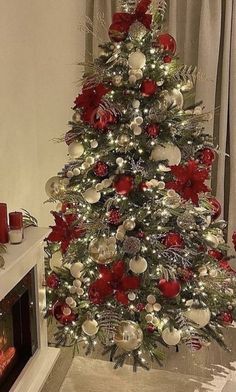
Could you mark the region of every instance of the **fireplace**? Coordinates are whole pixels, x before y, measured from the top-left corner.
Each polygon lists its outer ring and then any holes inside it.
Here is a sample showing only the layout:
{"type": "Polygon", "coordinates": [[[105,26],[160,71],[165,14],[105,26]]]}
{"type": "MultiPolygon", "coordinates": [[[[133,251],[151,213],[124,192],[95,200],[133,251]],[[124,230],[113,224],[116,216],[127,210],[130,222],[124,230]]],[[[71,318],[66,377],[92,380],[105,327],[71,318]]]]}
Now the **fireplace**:
{"type": "Polygon", "coordinates": [[[34,354],[38,348],[36,311],[35,298],[35,289],[34,268],[24,276],[24,277],[0,302],[0,391],[5,392],[9,391],[23,369],[27,363],[34,354]]]}

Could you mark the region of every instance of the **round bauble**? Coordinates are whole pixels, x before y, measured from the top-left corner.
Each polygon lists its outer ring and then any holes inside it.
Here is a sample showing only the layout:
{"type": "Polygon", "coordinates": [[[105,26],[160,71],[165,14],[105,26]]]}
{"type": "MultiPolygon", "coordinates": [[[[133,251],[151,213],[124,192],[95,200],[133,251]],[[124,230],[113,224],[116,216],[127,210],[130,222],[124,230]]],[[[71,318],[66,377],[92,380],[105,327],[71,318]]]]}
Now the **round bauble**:
{"type": "Polygon", "coordinates": [[[75,278],[80,278],[82,270],[83,270],[83,264],[81,262],[77,262],[73,264],[72,264],[70,268],[70,274],[75,278]]]}
{"type": "Polygon", "coordinates": [[[165,328],[162,332],[162,338],[167,345],[175,345],[179,344],[179,343],[181,339],[181,331],[180,331],[175,328],[169,329],[171,328],[165,328]]]}
{"type": "Polygon", "coordinates": [[[208,202],[211,204],[212,210],[212,219],[216,220],[220,215],[221,213],[221,205],[220,203],[216,198],[212,197],[210,198],[208,198],[208,202]]]}
{"type": "Polygon", "coordinates": [[[138,253],[140,249],[141,245],[140,240],[137,238],[133,236],[127,236],[124,241],[123,244],[123,251],[128,254],[130,255],[134,255],[138,253]]]}
{"type": "Polygon", "coordinates": [[[158,124],[148,124],[145,129],[145,131],[151,138],[155,138],[159,135],[160,131],[160,125],[158,124]]]}
{"type": "Polygon", "coordinates": [[[205,148],[201,150],[200,150],[198,154],[198,158],[200,162],[200,163],[204,164],[208,166],[211,166],[213,163],[215,158],[215,154],[213,150],[209,148],[205,148]]]}
{"type": "Polygon", "coordinates": [[[152,306],[155,302],[156,304],[156,297],[154,295],[150,294],[147,296],[147,299],[148,303],[152,304],[152,306]]]}
{"type": "Polygon", "coordinates": [[[181,152],[179,148],[175,145],[171,143],[163,143],[163,145],[156,145],[152,151],[150,158],[151,160],[158,161],[168,161],[169,166],[176,165],[178,165],[181,161],[181,152]]]}
{"type": "Polygon", "coordinates": [[[128,63],[131,68],[136,69],[141,69],[145,66],[146,62],[146,57],[142,52],[138,51],[131,53],[128,58],[128,63]]]}
{"type": "Polygon", "coordinates": [[[145,81],[144,79],[141,85],[140,90],[143,96],[148,97],[152,96],[153,95],[157,92],[158,88],[157,84],[155,80],[147,79],[145,81]]]}
{"type": "Polygon", "coordinates": [[[53,254],[49,262],[50,267],[52,271],[57,272],[58,272],[58,269],[62,268],[63,263],[62,256],[61,252],[59,251],[58,251],[54,253],[53,254]]]}
{"type": "Polygon", "coordinates": [[[217,236],[209,232],[210,233],[204,234],[203,235],[203,236],[208,246],[212,247],[213,248],[217,248],[219,244],[219,240],[217,236]]]}
{"type": "Polygon", "coordinates": [[[97,334],[98,330],[99,329],[98,324],[96,320],[85,320],[82,325],[82,329],[85,334],[89,336],[92,336],[97,334]]]}
{"type": "Polygon", "coordinates": [[[129,266],[130,270],[136,274],[140,274],[145,272],[147,268],[147,264],[148,266],[146,259],[140,256],[138,256],[133,258],[132,258],[129,263],[129,266]]]}
{"type": "Polygon", "coordinates": [[[179,227],[184,230],[194,230],[192,229],[196,228],[196,222],[194,216],[190,213],[186,211],[180,215],[177,219],[177,223],[178,227],[179,227]]]}
{"type": "Polygon", "coordinates": [[[122,85],[123,79],[121,75],[117,75],[113,77],[112,80],[113,85],[118,86],[118,87],[122,85]]]}
{"type": "Polygon", "coordinates": [[[108,212],[108,220],[109,224],[114,225],[119,225],[121,220],[121,213],[119,209],[120,208],[111,208],[108,212]]]}
{"type": "Polygon", "coordinates": [[[49,178],[46,183],[45,186],[45,190],[48,197],[56,198],[62,193],[65,191],[65,187],[63,183],[61,178],[57,176],[52,176],[54,177],[49,178]]]}
{"type": "Polygon", "coordinates": [[[117,141],[118,145],[122,147],[126,147],[130,142],[130,136],[126,134],[122,134],[118,137],[117,141]]]}
{"type": "Polygon", "coordinates": [[[52,311],[52,313],[56,320],[62,324],[65,325],[71,324],[72,322],[76,320],[76,316],[71,310],[68,306],[67,304],[57,301],[53,306],[52,311]]]}
{"type": "Polygon", "coordinates": [[[93,204],[97,203],[100,199],[101,197],[101,193],[96,190],[97,189],[90,187],[92,188],[88,188],[83,194],[84,199],[88,202],[88,203],[93,204]]]}
{"type": "Polygon", "coordinates": [[[128,35],[126,27],[124,24],[117,22],[115,22],[110,25],[108,33],[111,40],[111,41],[118,42],[124,41],[128,35]]]}
{"type": "Polygon", "coordinates": [[[114,336],[114,340],[117,346],[127,352],[138,349],[141,345],[143,340],[143,334],[142,330],[137,323],[134,322],[129,320],[124,320],[126,321],[121,321],[119,325],[117,326],[116,331],[114,336]]]}
{"type": "Polygon", "coordinates": [[[132,24],[129,29],[129,35],[132,40],[140,40],[146,35],[148,31],[144,25],[144,24],[138,21],[137,21],[133,23],[132,24]]]}
{"type": "Polygon", "coordinates": [[[188,319],[192,321],[196,324],[198,328],[202,328],[206,326],[210,321],[211,315],[209,308],[192,308],[184,312],[184,316],[188,319]]]}
{"type": "Polygon", "coordinates": [[[179,295],[179,294],[181,290],[181,286],[178,280],[171,280],[167,281],[166,279],[161,279],[158,284],[158,287],[164,297],[169,298],[174,298],[179,295]]]}
{"type": "Polygon", "coordinates": [[[123,225],[125,229],[125,230],[130,231],[131,231],[135,228],[136,224],[134,220],[130,219],[126,219],[123,223],[123,225]]]}
{"type": "Polygon", "coordinates": [[[130,175],[119,175],[115,180],[113,184],[114,187],[116,192],[117,193],[121,195],[127,195],[133,190],[134,186],[134,180],[132,176],[130,175]]]}
{"type": "Polygon", "coordinates": [[[232,313],[228,311],[224,311],[226,312],[221,312],[219,316],[218,317],[219,320],[225,325],[231,325],[233,322],[234,321],[232,313]]]}
{"type": "Polygon", "coordinates": [[[47,276],[46,280],[46,284],[48,288],[53,289],[57,289],[60,283],[60,279],[59,278],[55,273],[51,273],[51,274],[47,276]]]}
{"type": "Polygon", "coordinates": [[[75,141],[71,143],[70,143],[68,147],[68,152],[71,158],[74,159],[80,158],[83,154],[84,152],[84,148],[82,144],[79,142],[75,141]]]}
{"type": "Polygon", "coordinates": [[[117,248],[116,241],[115,237],[98,237],[100,238],[96,238],[90,242],[88,250],[90,256],[93,260],[94,261],[99,264],[106,264],[110,263],[114,260],[117,255],[117,248]]]}
{"type": "Polygon", "coordinates": [[[169,34],[168,33],[164,33],[164,34],[158,34],[153,43],[153,45],[154,47],[159,48],[170,53],[170,54],[174,55],[176,51],[176,42],[174,38],[169,34]]]}
{"type": "Polygon", "coordinates": [[[163,243],[167,248],[184,248],[184,241],[182,237],[179,233],[170,232],[166,234],[164,238],[163,243]]]}
{"type": "Polygon", "coordinates": [[[94,174],[98,177],[102,178],[107,176],[109,171],[109,167],[106,163],[102,161],[97,161],[93,168],[93,170],[94,174]]]}

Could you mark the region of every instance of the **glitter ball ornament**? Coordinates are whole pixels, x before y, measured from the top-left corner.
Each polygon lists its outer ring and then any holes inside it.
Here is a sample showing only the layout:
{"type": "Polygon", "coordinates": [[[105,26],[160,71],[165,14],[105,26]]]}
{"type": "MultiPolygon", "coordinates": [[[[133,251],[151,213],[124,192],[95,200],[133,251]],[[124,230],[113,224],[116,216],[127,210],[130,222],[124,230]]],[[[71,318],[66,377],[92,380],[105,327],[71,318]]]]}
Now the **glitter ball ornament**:
{"type": "Polygon", "coordinates": [[[196,228],[196,223],[195,219],[193,215],[186,211],[178,217],[176,222],[177,222],[178,227],[185,230],[191,230],[195,228],[196,228]]]}
{"type": "Polygon", "coordinates": [[[123,243],[123,251],[128,254],[133,255],[139,252],[141,246],[140,241],[138,238],[131,236],[130,237],[126,237],[126,238],[123,243]]]}
{"type": "Polygon", "coordinates": [[[147,267],[147,263],[146,259],[140,256],[139,256],[132,258],[129,263],[129,266],[130,270],[136,274],[140,274],[146,271],[147,267]]]}
{"type": "Polygon", "coordinates": [[[68,147],[68,153],[72,159],[76,159],[81,157],[82,156],[84,152],[84,148],[82,144],[79,142],[75,141],[71,143],[70,143],[68,147]]]}
{"type": "Polygon", "coordinates": [[[209,308],[193,308],[193,307],[191,308],[185,312],[184,311],[184,316],[188,319],[192,321],[196,324],[198,328],[202,328],[206,326],[210,321],[211,315],[209,308]]]}
{"type": "Polygon", "coordinates": [[[174,298],[179,295],[179,294],[181,290],[181,286],[178,280],[171,280],[167,281],[166,279],[161,279],[158,284],[158,287],[164,297],[169,298],[174,298]]]}
{"type": "Polygon", "coordinates": [[[65,187],[63,183],[61,178],[57,176],[52,176],[54,177],[49,178],[45,185],[45,190],[48,197],[51,197],[56,199],[59,195],[65,191],[65,187]]]}
{"type": "Polygon", "coordinates": [[[138,21],[136,21],[130,26],[129,31],[129,35],[132,40],[136,40],[140,41],[147,33],[148,31],[144,25],[144,24],[138,21]]]}
{"type": "Polygon", "coordinates": [[[108,211],[108,220],[109,224],[114,225],[119,225],[121,220],[121,213],[119,209],[117,208],[113,208],[108,211]]]}
{"type": "Polygon", "coordinates": [[[94,261],[99,264],[107,264],[112,262],[115,258],[117,254],[117,248],[116,241],[115,237],[98,237],[100,238],[96,238],[90,242],[88,250],[90,256],[93,260],[94,261]]]}
{"type": "Polygon", "coordinates": [[[93,171],[96,176],[102,178],[107,176],[109,171],[109,167],[106,163],[102,161],[98,161],[94,166],[93,171]]]}
{"type": "Polygon", "coordinates": [[[145,131],[151,138],[155,138],[159,135],[160,131],[160,125],[158,124],[148,124],[145,129],[145,131]]]}
{"type": "Polygon", "coordinates": [[[118,137],[117,141],[119,146],[124,147],[126,147],[130,142],[130,136],[126,134],[122,134],[118,137]]]}
{"type": "Polygon", "coordinates": [[[216,198],[212,197],[210,198],[208,198],[208,202],[211,204],[212,210],[212,219],[216,220],[220,215],[221,213],[221,205],[220,203],[216,198]]]}
{"type": "Polygon", "coordinates": [[[114,187],[116,192],[121,195],[127,195],[133,190],[134,186],[134,180],[132,176],[128,175],[119,175],[115,180],[113,184],[114,187]]]}
{"type": "Polygon", "coordinates": [[[167,248],[184,248],[185,245],[182,236],[178,233],[172,232],[170,232],[166,234],[164,238],[163,243],[167,248]]]}
{"type": "Polygon", "coordinates": [[[181,337],[181,332],[175,328],[169,329],[171,328],[165,328],[162,332],[162,338],[166,344],[171,345],[175,345],[179,344],[181,337]]]}
{"type": "Polygon", "coordinates": [[[176,42],[174,38],[169,34],[167,33],[163,33],[165,34],[159,34],[154,40],[153,45],[155,48],[159,48],[165,51],[170,53],[170,54],[174,55],[176,51],[176,42]]]}
{"type": "Polygon", "coordinates": [[[143,334],[142,330],[137,323],[134,322],[129,320],[125,320],[120,322],[117,328],[114,336],[114,340],[117,346],[127,352],[132,351],[137,349],[141,346],[143,339],[143,334]]]}
{"type": "Polygon", "coordinates": [[[145,66],[146,62],[146,56],[141,52],[140,51],[136,51],[136,52],[131,53],[128,58],[128,63],[131,68],[136,69],[141,69],[145,66]]]}
{"type": "Polygon", "coordinates": [[[153,95],[157,92],[158,88],[156,81],[148,79],[147,79],[143,81],[141,85],[140,90],[143,96],[148,97],[152,96],[153,95]]]}
{"type": "Polygon", "coordinates": [[[211,166],[213,163],[215,158],[215,154],[213,150],[209,148],[205,148],[201,150],[200,149],[198,156],[198,160],[199,158],[200,163],[204,164],[208,166],[211,166]]]}

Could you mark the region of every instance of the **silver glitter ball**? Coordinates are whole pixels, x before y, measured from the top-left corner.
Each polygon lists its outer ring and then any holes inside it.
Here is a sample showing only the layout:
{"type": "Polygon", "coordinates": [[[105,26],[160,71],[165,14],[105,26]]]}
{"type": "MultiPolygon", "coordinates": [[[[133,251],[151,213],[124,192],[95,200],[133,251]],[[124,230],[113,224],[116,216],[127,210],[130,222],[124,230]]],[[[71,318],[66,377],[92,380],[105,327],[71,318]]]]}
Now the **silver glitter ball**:
{"type": "Polygon", "coordinates": [[[137,21],[130,26],[129,30],[129,34],[131,38],[132,39],[136,40],[140,40],[146,35],[148,31],[144,25],[141,22],[137,21]]]}
{"type": "Polygon", "coordinates": [[[133,255],[139,252],[140,248],[140,240],[138,238],[131,236],[130,237],[126,237],[126,238],[123,243],[123,248],[124,252],[128,254],[133,255]]]}
{"type": "Polygon", "coordinates": [[[187,212],[185,212],[177,218],[177,225],[182,229],[187,230],[191,230],[196,227],[196,223],[195,219],[193,215],[187,212]]]}

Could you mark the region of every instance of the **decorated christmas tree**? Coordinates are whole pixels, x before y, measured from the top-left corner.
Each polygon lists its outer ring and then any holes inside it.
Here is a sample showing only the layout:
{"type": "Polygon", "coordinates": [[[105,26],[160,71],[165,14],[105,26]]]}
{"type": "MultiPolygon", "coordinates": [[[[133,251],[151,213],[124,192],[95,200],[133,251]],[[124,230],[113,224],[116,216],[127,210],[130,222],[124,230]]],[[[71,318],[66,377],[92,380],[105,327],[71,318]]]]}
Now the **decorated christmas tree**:
{"type": "Polygon", "coordinates": [[[98,342],[103,345],[105,353],[109,353],[116,366],[122,366],[128,356],[133,358],[134,370],[139,365],[147,368],[146,353],[153,360],[162,361],[162,346],[187,345],[190,350],[198,350],[215,340],[226,349],[221,328],[231,324],[236,317],[234,293],[235,287],[235,273],[230,264],[227,246],[224,239],[226,224],[220,218],[221,206],[210,190],[209,181],[215,154],[212,138],[204,132],[204,125],[211,115],[204,113],[202,103],[188,104],[197,75],[195,67],[182,65],[177,57],[175,38],[162,30],[166,2],[139,1],[123,1],[123,9],[114,15],[109,31],[110,41],[100,46],[100,56],[85,68],[81,91],[75,99],[72,119],[64,139],[68,147],[69,161],[57,176],[47,180],[46,189],[50,201],[59,203],[53,214],[55,223],[47,239],[47,273],[46,282],[48,294],[47,315],[56,319],[55,345],[74,346],[75,351],[84,345],[88,354],[98,342]]]}

